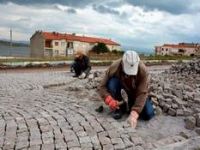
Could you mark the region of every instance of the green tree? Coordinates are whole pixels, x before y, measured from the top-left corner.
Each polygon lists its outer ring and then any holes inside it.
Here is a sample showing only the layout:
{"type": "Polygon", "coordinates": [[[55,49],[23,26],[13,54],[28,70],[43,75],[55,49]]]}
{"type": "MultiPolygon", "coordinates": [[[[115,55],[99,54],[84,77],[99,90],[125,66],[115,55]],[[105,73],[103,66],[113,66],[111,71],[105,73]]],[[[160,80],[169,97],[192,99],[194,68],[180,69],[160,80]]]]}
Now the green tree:
{"type": "Polygon", "coordinates": [[[109,52],[109,50],[107,46],[105,46],[107,45],[103,43],[99,43],[93,47],[92,50],[94,52],[99,54],[100,53],[105,53],[109,52]]]}

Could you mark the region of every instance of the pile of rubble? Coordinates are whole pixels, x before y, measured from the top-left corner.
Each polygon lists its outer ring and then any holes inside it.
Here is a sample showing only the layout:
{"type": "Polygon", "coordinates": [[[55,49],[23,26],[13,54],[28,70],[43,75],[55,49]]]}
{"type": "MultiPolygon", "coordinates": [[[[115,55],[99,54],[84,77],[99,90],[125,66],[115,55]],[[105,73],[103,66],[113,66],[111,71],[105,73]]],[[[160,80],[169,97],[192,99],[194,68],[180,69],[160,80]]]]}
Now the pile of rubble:
{"type": "Polygon", "coordinates": [[[194,60],[190,62],[186,63],[182,63],[178,65],[172,65],[171,69],[170,70],[169,69],[170,73],[174,73],[174,74],[178,73],[183,75],[194,74],[200,74],[200,60],[196,59],[197,60],[194,60]]]}
{"type": "MultiPolygon", "coordinates": [[[[185,117],[186,127],[188,129],[195,129],[200,135],[200,60],[196,60],[188,63],[183,63],[178,65],[174,65],[168,70],[162,73],[152,73],[151,76],[150,90],[150,94],[155,96],[153,99],[155,105],[155,109],[156,109],[158,114],[163,112],[169,115],[174,116],[180,116],[185,117]]],[[[85,89],[96,89],[100,82],[104,73],[102,72],[94,72],[89,78],[85,89]]]]}
{"type": "Polygon", "coordinates": [[[105,72],[98,71],[94,71],[96,72],[93,72],[89,75],[87,84],[86,84],[85,88],[89,90],[92,89],[97,89],[103,77],[104,73],[105,72]]]}
{"type": "Polygon", "coordinates": [[[197,133],[199,133],[200,134],[200,102],[200,60],[196,60],[191,62],[172,66],[170,69],[160,74],[152,74],[151,82],[150,87],[151,93],[152,95],[156,95],[155,103],[157,107],[162,109],[162,111],[172,116],[184,116],[186,125],[184,126],[188,129],[196,129],[197,133]]]}

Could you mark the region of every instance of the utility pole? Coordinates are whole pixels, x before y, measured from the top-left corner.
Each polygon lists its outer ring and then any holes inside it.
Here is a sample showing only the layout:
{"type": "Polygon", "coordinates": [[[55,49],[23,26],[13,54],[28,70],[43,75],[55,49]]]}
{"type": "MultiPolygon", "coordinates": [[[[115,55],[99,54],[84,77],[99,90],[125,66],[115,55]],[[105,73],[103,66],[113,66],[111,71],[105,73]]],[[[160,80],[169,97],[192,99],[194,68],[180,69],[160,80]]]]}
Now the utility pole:
{"type": "Polygon", "coordinates": [[[12,27],[10,30],[10,47],[9,56],[13,55],[12,54],[12,27]]]}

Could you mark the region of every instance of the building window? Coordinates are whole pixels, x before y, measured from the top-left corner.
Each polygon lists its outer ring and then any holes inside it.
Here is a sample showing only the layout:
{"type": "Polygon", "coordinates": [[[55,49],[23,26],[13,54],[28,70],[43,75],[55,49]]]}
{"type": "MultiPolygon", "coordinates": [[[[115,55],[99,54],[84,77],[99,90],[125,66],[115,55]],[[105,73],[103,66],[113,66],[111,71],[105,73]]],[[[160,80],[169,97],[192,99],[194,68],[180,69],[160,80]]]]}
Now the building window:
{"type": "Polygon", "coordinates": [[[67,44],[67,48],[73,48],[73,42],[68,42],[67,44]]]}
{"type": "Polygon", "coordinates": [[[55,46],[58,46],[59,43],[57,42],[55,42],[55,46]]]}
{"type": "Polygon", "coordinates": [[[59,50],[55,50],[55,55],[59,55],[59,50]]]}
{"type": "Polygon", "coordinates": [[[64,47],[65,47],[65,42],[61,42],[61,46],[64,47]]]}
{"type": "Polygon", "coordinates": [[[190,54],[191,57],[195,56],[195,54],[190,54]]]}
{"type": "Polygon", "coordinates": [[[178,49],[179,54],[180,53],[184,53],[186,51],[183,49],[178,49]]]}
{"type": "Polygon", "coordinates": [[[51,45],[51,41],[47,41],[46,39],[45,43],[45,47],[53,47],[51,45]]]}

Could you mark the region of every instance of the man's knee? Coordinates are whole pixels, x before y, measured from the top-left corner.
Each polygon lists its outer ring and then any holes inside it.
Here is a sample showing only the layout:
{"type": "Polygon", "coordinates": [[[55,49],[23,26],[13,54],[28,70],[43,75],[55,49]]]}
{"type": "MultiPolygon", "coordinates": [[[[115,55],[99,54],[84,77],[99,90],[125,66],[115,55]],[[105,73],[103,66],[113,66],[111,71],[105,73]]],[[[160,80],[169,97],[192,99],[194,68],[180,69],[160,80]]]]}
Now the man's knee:
{"type": "Polygon", "coordinates": [[[120,94],[121,85],[119,79],[117,78],[112,78],[108,81],[107,86],[108,90],[114,98],[115,96],[116,98],[116,95],[120,94]]]}
{"type": "Polygon", "coordinates": [[[147,110],[145,118],[145,120],[149,120],[153,118],[155,114],[154,115],[154,110],[152,109],[148,109],[150,110],[147,110]]]}
{"type": "Polygon", "coordinates": [[[141,118],[144,120],[149,120],[155,116],[154,110],[152,102],[150,98],[148,98],[143,109],[142,113],[141,114],[141,118]]]}

